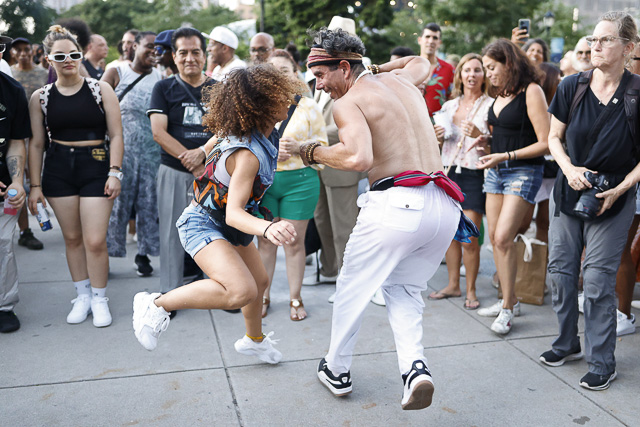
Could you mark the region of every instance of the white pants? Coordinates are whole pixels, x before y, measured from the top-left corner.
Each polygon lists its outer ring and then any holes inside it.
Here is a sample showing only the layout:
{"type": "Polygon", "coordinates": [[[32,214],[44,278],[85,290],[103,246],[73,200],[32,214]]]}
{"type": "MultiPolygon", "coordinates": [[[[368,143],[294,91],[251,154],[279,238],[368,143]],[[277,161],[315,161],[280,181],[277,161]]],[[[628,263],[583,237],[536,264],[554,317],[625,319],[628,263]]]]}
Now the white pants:
{"type": "Polygon", "coordinates": [[[408,372],[414,360],[422,360],[426,363],[422,341],[422,318],[424,303],[421,292],[427,289],[427,282],[437,270],[455,234],[460,218],[460,206],[432,182],[425,186],[415,187],[394,187],[384,191],[370,191],[358,197],[358,205],[361,209],[355,226],[346,247],[343,267],[338,278],[333,312],[330,348],[326,358],[330,370],[336,375],[348,372],[352,361],[352,355],[365,308],[377,290],[382,286],[389,320],[394,336],[400,372],[408,372]]]}

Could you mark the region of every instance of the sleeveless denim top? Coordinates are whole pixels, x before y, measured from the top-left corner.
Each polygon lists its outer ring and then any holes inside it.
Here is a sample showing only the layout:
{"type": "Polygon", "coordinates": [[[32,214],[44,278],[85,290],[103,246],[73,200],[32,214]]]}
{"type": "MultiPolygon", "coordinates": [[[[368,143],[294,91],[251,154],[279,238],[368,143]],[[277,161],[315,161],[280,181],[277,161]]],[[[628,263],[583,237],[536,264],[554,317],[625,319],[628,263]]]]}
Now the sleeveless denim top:
{"type": "MultiPolygon", "coordinates": [[[[218,161],[224,152],[231,149],[245,148],[250,150],[257,158],[259,162],[259,169],[254,181],[249,199],[245,207],[246,211],[251,214],[255,214],[260,210],[259,203],[267,189],[272,185],[277,163],[278,150],[271,141],[259,132],[254,130],[249,139],[230,136],[224,139],[220,139],[212,151],[208,154],[203,175],[194,181],[194,198],[198,204],[210,213],[214,211],[225,211],[227,202],[228,186],[218,181],[214,174],[218,161]]],[[[274,138],[278,138],[277,132],[274,138]]],[[[269,211],[268,215],[272,217],[269,211]]]]}

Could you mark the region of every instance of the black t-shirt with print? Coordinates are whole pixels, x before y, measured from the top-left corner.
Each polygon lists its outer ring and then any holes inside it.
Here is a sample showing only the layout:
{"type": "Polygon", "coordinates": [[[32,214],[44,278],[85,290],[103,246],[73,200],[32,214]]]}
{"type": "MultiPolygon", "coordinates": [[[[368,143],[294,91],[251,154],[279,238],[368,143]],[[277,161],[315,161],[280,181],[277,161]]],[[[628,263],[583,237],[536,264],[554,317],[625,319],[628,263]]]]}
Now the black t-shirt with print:
{"type": "MultiPolygon", "coordinates": [[[[11,183],[11,179],[6,162],[6,157],[9,147],[9,143],[11,139],[23,139],[31,137],[31,129],[28,108],[28,104],[24,90],[20,84],[16,80],[1,72],[0,73],[0,181],[7,186],[11,183]]],[[[0,201],[4,200],[0,195],[0,201]]]]}
{"type": "MultiPolygon", "coordinates": [[[[200,109],[194,102],[182,86],[172,77],[167,79],[157,82],[153,89],[150,104],[147,115],[158,114],[165,114],[168,118],[168,133],[188,149],[194,149],[203,145],[212,137],[211,133],[206,131],[202,125],[202,113],[200,109]]],[[[189,173],[179,160],[168,153],[163,149],[161,153],[161,163],[174,169],[189,173]]],[[[209,79],[202,85],[196,88],[184,83],[196,99],[202,100],[202,90],[216,83],[214,79],[209,79]]]]}
{"type": "MultiPolygon", "coordinates": [[[[594,124],[606,106],[600,102],[591,89],[588,88],[581,102],[577,105],[570,123],[566,128],[565,137],[570,157],[574,166],[583,166],[589,169],[612,176],[615,186],[636,166],[636,149],[624,109],[624,98],[616,99],[614,95],[610,102],[614,111],[604,125],[595,142],[585,157],[582,149],[587,144],[588,136],[594,124]],[[582,165],[577,159],[579,158],[586,158],[582,165]]],[[[560,84],[548,110],[554,116],[565,125],[569,119],[569,114],[572,101],[577,88],[579,73],[565,78],[560,84]]],[[[569,188],[566,178],[560,172],[556,182],[555,199],[556,203],[560,202],[561,210],[566,214],[572,215],[573,206],[581,194],[569,188]],[[562,200],[557,200],[561,191],[563,193],[562,200]]],[[[627,197],[620,197],[609,210],[603,214],[601,218],[606,218],[619,212],[627,197]]]]}

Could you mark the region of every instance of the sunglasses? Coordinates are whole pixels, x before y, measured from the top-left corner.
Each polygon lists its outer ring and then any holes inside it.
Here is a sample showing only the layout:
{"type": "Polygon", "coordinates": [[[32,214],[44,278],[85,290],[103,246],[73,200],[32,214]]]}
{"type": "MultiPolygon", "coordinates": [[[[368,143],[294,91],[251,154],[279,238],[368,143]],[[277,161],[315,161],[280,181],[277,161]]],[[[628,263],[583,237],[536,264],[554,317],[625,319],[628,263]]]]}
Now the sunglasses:
{"type": "Polygon", "coordinates": [[[164,55],[164,53],[168,50],[164,47],[160,45],[158,45],[154,47],[154,51],[155,55],[160,56],[164,55]]]}
{"type": "Polygon", "coordinates": [[[6,48],[6,44],[0,44],[0,53],[4,53],[4,52],[6,48]]]}
{"type": "Polygon", "coordinates": [[[74,61],[78,61],[82,59],[84,55],[80,52],[71,52],[73,53],[65,54],[64,53],[52,54],[48,55],[47,58],[52,61],[61,63],[66,61],[67,57],[68,58],[74,61]]]}

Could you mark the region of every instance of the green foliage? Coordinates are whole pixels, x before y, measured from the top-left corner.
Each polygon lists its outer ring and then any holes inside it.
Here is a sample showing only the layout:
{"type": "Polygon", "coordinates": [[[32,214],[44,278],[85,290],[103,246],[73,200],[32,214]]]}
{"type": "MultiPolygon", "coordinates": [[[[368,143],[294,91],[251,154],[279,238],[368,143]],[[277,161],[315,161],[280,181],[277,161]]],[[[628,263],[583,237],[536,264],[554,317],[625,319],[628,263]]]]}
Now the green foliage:
{"type": "Polygon", "coordinates": [[[121,39],[123,34],[129,29],[136,28],[134,21],[135,17],[141,15],[143,16],[153,11],[153,6],[146,1],[134,0],[111,0],[107,1],[99,0],[87,0],[74,6],[65,12],[62,16],[69,18],[76,18],[84,20],[89,26],[93,33],[102,35],[107,41],[109,45],[116,45],[121,39]]]}
{"type": "Polygon", "coordinates": [[[56,17],[56,12],[45,5],[45,0],[4,0],[1,5],[0,10],[0,20],[7,28],[5,34],[13,38],[21,37],[25,37],[34,43],[40,43],[44,38],[49,27],[53,22],[56,17]]]}
{"type": "Polygon", "coordinates": [[[228,9],[217,6],[209,6],[206,10],[194,9],[190,0],[155,0],[150,2],[142,0],[87,0],[66,11],[64,17],[75,17],[85,20],[93,32],[104,36],[110,45],[117,45],[125,31],[134,28],[141,30],[158,32],[169,29],[175,29],[185,25],[190,25],[202,31],[209,32],[215,26],[229,23],[238,19],[237,15],[228,9]]]}
{"type": "Polygon", "coordinates": [[[276,47],[283,47],[289,42],[295,42],[305,59],[309,51],[307,43],[310,39],[307,34],[307,29],[318,29],[324,26],[328,26],[333,16],[340,16],[356,20],[357,34],[361,37],[367,48],[367,55],[377,60],[383,57],[388,57],[388,49],[389,43],[383,29],[393,21],[393,12],[388,0],[360,0],[360,6],[355,6],[358,1],[324,0],[311,1],[307,0],[271,0],[265,2],[265,31],[274,36],[276,47]]]}

